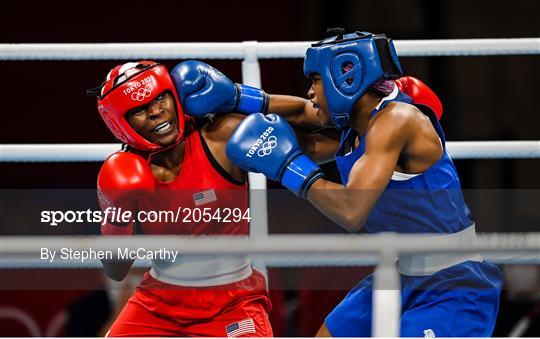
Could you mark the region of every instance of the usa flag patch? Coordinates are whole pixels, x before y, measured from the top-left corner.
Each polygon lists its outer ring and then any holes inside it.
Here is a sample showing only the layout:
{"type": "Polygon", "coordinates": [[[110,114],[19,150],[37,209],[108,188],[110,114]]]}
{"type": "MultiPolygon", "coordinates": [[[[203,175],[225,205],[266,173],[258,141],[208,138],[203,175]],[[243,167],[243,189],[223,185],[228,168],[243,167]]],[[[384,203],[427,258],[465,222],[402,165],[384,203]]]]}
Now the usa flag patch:
{"type": "Polygon", "coordinates": [[[236,337],[240,336],[244,334],[251,334],[256,333],[255,328],[255,326],[252,318],[249,318],[233,323],[227,326],[226,325],[226,329],[227,337],[236,337]]]}
{"type": "Polygon", "coordinates": [[[202,192],[200,192],[193,194],[193,198],[196,206],[204,205],[209,203],[212,202],[217,201],[217,198],[214,189],[210,189],[202,192]]]}

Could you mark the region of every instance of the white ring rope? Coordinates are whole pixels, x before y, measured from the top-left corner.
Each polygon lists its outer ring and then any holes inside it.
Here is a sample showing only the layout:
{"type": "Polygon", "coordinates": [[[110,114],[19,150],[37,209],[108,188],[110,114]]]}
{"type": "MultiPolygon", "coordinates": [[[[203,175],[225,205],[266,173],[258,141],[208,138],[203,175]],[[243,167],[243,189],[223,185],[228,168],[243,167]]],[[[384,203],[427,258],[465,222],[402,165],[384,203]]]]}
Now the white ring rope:
{"type": "MultiPolygon", "coordinates": [[[[351,267],[374,266],[378,265],[380,261],[377,255],[361,254],[308,254],[270,255],[252,255],[252,261],[264,262],[266,267],[281,268],[324,267],[351,267]]],[[[98,260],[88,260],[83,262],[72,259],[56,260],[52,262],[42,260],[35,256],[28,256],[12,254],[10,255],[4,255],[0,261],[0,269],[102,269],[104,265],[98,260]]],[[[540,265],[540,255],[536,253],[502,253],[495,252],[483,254],[484,260],[499,265],[540,265]]],[[[146,259],[137,259],[132,267],[149,269],[151,266],[151,261],[146,259]]]]}
{"type": "MultiPolygon", "coordinates": [[[[41,248],[58,251],[67,247],[76,250],[98,249],[103,250],[113,250],[126,247],[153,250],[162,248],[177,249],[183,254],[251,254],[254,260],[262,261],[270,267],[374,266],[380,263],[380,253],[387,251],[398,253],[437,252],[482,252],[486,260],[498,264],[540,264],[540,233],[501,233],[479,234],[474,242],[466,241],[458,242],[436,237],[431,234],[398,235],[390,233],[370,235],[273,235],[263,238],[253,238],[222,236],[143,236],[123,237],[77,236],[55,237],[7,236],[0,238],[2,253],[1,268],[25,269],[36,268],[102,268],[101,263],[93,259],[84,263],[74,260],[65,260],[49,263],[35,257],[41,248]]],[[[139,260],[137,267],[150,267],[150,260],[139,260]]]]}
{"type": "MultiPolygon", "coordinates": [[[[255,259],[262,259],[268,266],[270,257],[276,254],[294,257],[307,253],[323,256],[339,253],[348,255],[369,254],[376,254],[379,260],[374,273],[372,334],[377,337],[397,337],[400,332],[401,297],[398,271],[394,260],[398,254],[423,253],[454,253],[459,252],[491,254],[502,256],[509,254],[516,258],[526,257],[536,263],[540,263],[540,233],[480,234],[475,239],[465,238],[458,240],[431,234],[410,234],[381,233],[366,235],[270,235],[265,237],[197,236],[141,236],[119,237],[81,236],[76,237],[18,236],[8,236],[0,237],[0,267],[4,266],[4,258],[9,258],[21,253],[21,257],[39,254],[42,248],[46,248],[50,251],[61,251],[64,247],[76,251],[86,251],[90,248],[113,251],[119,248],[144,248],[145,250],[178,249],[184,254],[218,254],[222,255],[253,254],[255,259]]],[[[32,261],[26,265],[31,269],[32,261]]]]}
{"type": "MultiPolygon", "coordinates": [[[[80,162],[103,161],[111,154],[121,149],[121,144],[0,144],[0,162],[80,162]]],[[[455,159],[490,159],[513,158],[540,158],[540,140],[538,141],[513,141],[447,142],[448,152],[455,159]]]]}
{"type": "Polygon", "coordinates": [[[452,158],[457,159],[485,159],[508,158],[540,158],[540,140],[538,141],[481,141],[451,142],[447,142],[447,149],[452,158]]]}
{"type": "Polygon", "coordinates": [[[473,240],[459,240],[451,239],[439,234],[412,234],[380,233],[376,234],[348,235],[270,235],[266,237],[253,238],[234,236],[200,236],[152,235],[121,237],[81,236],[0,236],[1,250],[3,254],[37,254],[42,247],[59,251],[63,248],[69,247],[74,250],[85,250],[92,248],[113,251],[119,248],[144,248],[148,250],[158,250],[162,248],[178,249],[183,253],[202,255],[209,254],[221,254],[225,255],[242,254],[270,255],[276,253],[281,255],[296,254],[356,254],[360,253],[375,254],[388,251],[396,253],[428,253],[445,252],[452,253],[496,252],[500,253],[533,252],[540,257],[540,233],[498,233],[480,234],[473,240]]]}
{"type": "MultiPolygon", "coordinates": [[[[105,43],[83,44],[74,43],[66,44],[53,43],[49,44],[0,44],[0,60],[111,60],[148,58],[153,59],[186,59],[190,58],[207,59],[244,59],[246,54],[254,52],[256,57],[260,59],[277,58],[303,58],[311,42],[267,42],[246,41],[231,43],[105,43]]],[[[501,55],[535,55],[540,54],[540,38],[495,39],[457,39],[435,40],[396,40],[395,44],[398,55],[403,57],[418,56],[472,56],[501,55]]]]}

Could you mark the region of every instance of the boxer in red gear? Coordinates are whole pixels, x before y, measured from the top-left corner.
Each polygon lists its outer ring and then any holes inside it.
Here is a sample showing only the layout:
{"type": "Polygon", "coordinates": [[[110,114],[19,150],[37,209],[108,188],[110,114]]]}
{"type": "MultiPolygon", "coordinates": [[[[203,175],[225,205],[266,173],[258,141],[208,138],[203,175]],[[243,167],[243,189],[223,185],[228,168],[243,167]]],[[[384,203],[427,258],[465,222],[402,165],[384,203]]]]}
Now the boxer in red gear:
{"type": "MultiPolygon", "coordinates": [[[[179,205],[187,209],[206,208],[212,211],[221,208],[237,209],[244,212],[249,208],[246,173],[230,161],[225,154],[226,142],[244,116],[231,114],[208,121],[196,120],[185,116],[175,87],[165,67],[149,60],[116,66],[108,75],[104,84],[92,92],[98,96],[98,110],[113,134],[126,144],[125,150],[111,155],[104,163],[98,177],[98,199],[103,210],[114,208],[137,213],[143,211],[176,209],[179,205]]],[[[273,335],[267,315],[271,308],[264,276],[251,268],[249,257],[241,255],[228,257],[183,255],[180,259],[152,259],[152,267],[107,333],[110,337],[119,336],[137,337],[148,336],[246,337],[260,336],[269,337],[273,335]]],[[[175,222],[171,220],[152,223],[147,221],[107,222],[101,228],[103,235],[161,234],[248,235],[248,218],[243,218],[233,222],[205,221],[175,222]]],[[[103,260],[107,276],[121,281],[130,270],[133,260],[116,260],[103,260]]]]}

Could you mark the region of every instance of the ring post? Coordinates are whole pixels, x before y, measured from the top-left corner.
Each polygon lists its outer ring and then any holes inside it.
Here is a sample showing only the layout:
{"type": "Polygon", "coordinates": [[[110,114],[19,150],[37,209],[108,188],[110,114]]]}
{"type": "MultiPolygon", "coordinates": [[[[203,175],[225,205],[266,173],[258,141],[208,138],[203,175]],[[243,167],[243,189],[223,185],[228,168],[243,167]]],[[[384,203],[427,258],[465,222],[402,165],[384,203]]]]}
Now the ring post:
{"type": "MultiPolygon", "coordinates": [[[[257,239],[265,239],[268,235],[267,197],[266,194],[266,177],[259,173],[254,173],[250,172],[248,176],[250,193],[249,198],[250,213],[252,219],[250,223],[250,237],[257,239]]],[[[244,58],[242,61],[242,82],[247,85],[261,88],[261,78],[260,67],[257,55],[257,41],[243,41],[244,51],[244,58]]],[[[253,260],[253,266],[267,277],[267,268],[265,262],[253,260]]]]}
{"type": "Polygon", "coordinates": [[[397,255],[395,251],[396,234],[381,234],[379,242],[383,245],[380,253],[381,259],[374,273],[373,293],[372,332],[372,336],[377,337],[400,337],[400,332],[401,302],[400,277],[396,265],[396,261],[397,255]]]}

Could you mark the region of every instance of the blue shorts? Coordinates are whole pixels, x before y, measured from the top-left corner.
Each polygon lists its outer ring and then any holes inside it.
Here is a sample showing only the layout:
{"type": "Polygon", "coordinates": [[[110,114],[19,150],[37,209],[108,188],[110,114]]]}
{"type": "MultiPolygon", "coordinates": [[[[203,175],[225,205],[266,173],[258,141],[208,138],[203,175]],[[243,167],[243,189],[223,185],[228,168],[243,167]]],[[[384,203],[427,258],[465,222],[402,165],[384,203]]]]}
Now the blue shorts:
{"type": "MultiPolygon", "coordinates": [[[[401,336],[408,337],[484,337],[491,336],[495,325],[503,279],[500,270],[494,265],[489,263],[468,261],[437,272],[428,276],[401,276],[402,298],[401,336]]],[[[373,284],[372,276],[368,276],[352,289],[336,308],[325,318],[325,323],[332,336],[339,337],[371,337],[372,288],[373,284]]]]}

